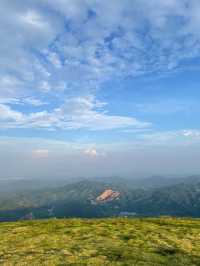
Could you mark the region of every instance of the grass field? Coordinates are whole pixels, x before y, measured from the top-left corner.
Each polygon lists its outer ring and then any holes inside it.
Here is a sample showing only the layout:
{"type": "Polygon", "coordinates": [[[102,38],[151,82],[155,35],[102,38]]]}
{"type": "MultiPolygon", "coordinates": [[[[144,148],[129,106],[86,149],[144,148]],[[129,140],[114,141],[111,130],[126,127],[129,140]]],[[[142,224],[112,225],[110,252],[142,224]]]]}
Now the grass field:
{"type": "Polygon", "coordinates": [[[26,221],[0,224],[0,265],[92,265],[96,266],[101,265],[153,265],[151,266],[162,265],[176,266],[183,265],[200,265],[200,220],[190,219],[160,218],[133,219],[123,218],[111,219],[93,219],[89,220],[79,219],[65,219],[59,220],[55,219],[36,221],[26,221]]]}

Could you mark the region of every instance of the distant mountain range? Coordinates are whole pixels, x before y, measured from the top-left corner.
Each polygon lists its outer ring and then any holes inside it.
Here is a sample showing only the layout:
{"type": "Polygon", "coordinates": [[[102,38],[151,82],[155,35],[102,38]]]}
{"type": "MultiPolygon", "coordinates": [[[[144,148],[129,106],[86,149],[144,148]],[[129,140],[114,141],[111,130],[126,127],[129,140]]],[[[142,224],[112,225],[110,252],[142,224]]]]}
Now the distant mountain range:
{"type": "MultiPolygon", "coordinates": [[[[175,178],[153,177],[145,179],[102,178],[90,179],[84,179],[63,185],[63,181],[58,183],[59,187],[52,184],[45,187],[44,183],[39,189],[35,183],[29,187],[26,182],[25,186],[22,181],[18,181],[18,186],[16,186],[16,192],[13,187],[10,191],[7,183],[7,193],[0,193],[0,221],[7,221],[25,219],[33,219],[55,217],[59,218],[64,217],[90,217],[131,216],[158,216],[162,215],[183,216],[200,217],[200,177],[195,176],[186,178],[175,178]],[[20,190],[20,183],[22,186],[20,190]]],[[[17,179],[13,182],[17,183],[17,179]]]]}

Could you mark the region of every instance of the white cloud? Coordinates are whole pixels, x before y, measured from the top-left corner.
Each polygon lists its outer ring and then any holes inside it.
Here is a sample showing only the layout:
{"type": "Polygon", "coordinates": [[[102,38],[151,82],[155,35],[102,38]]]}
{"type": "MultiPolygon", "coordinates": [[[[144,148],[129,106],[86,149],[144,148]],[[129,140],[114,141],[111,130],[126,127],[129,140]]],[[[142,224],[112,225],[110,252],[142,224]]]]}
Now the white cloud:
{"type": "Polygon", "coordinates": [[[37,159],[39,159],[48,158],[49,154],[49,150],[45,149],[36,149],[38,150],[33,150],[32,153],[33,157],[37,159]]]}
{"type": "Polygon", "coordinates": [[[61,108],[56,110],[57,115],[64,118],[60,123],[61,127],[66,127],[70,128],[75,129],[83,128],[91,130],[100,130],[131,127],[141,128],[150,126],[150,123],[142,122],[132,117],[110,115],[103,111],[98,110],[106,104],[95,100],[91,95],[87,97],[82,97],[74,98],[66,100],[65,104],[61,108]]]}
{"type": "Polygon", "coordinates": [[[23,15],[21,15],[22,23],[26,23],[30,25],[31,26],[42,29],[46,27],[48,27],[48,22],[47,24],[43,18],[42,20],[42,17],[34,10],[29,10],[23,15]]]}
{"type": "Polygon", "coordinates": [[[200,130],[185,130],[181,131],[183,135],[183,136],[187,137],[196,138],[200,140],[200,130]]]}
{"type": "Polygon", "coordinates": [[[86,155],[92,158],[95,158],[101,156],[106,156],[105,152],[99,151],[95,148],[89,148],[85,150],[84,153],[86,155]]]}
{"type": "Polygon", "coordinates": [[[9,127],[13,128],[16,127],[27,128],[31,127],[34,128],[59,129],[77,129],[100,130],[107,130],[130,127],[141,128],[149,127],[150,123],[140,121],[132,117],[110,115],[100,109],[105,106],[105,103],[98,101],[96,101],[94,97],[90,95],[91,96],[85,97],[72,98],[65,101],[65,104],[60,107],[55,109],[51,112],[43,111],[27,114],[22,113],[11,109],[8,105],[2,104],[0,106],[0,119],[2,120],[1,127],[9,127]]]}
{"type": "Polygon", "coordinates": [[[23,120],[23,115],[19,112],[12,110],[9,106],[2,104],[0,104],[0,120],[3,125],[4,121],[6,123],[11,123],[13,122],[14,124],[19,122],[20,124],[23,120]]]}

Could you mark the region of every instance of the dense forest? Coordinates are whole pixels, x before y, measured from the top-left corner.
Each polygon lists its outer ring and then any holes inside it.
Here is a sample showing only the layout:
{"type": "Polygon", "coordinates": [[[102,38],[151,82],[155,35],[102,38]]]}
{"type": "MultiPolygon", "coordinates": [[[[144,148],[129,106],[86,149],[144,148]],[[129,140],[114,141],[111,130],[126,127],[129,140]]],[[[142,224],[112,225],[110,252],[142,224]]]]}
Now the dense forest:
{"type": "Polygon", "coordinates": [[[12,221],[24,219],[33,219],[55,217],[59,218],[68,217],[80,217],[87,218],[100,217],[133,216],[159,216],[163,215],[180,216],[200,217],[200,181],[198,177],[193,177],[175,180],[173,179],[167,179],[167,183],[164,178],[152,178],[138,182],[138,180],[129,180],[117,178],[103,179],[93,179],[83,180],[57,187],[46,187],[28,189],[11,193],[1,194],[0,201],[0,221],[12,221]],[[103,201],[97,201],[98,197],[106,191],[117,192],[118,197],[111,197],[103,201]]]}

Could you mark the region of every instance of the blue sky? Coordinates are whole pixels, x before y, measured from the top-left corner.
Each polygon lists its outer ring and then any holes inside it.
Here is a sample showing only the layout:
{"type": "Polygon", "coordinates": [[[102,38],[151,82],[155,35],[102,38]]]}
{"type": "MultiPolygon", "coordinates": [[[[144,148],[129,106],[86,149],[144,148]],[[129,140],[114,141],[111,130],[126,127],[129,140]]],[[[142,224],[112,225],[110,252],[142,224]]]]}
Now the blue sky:
{"type": "Polygon", "coordinates": [[[200,143],[200,130],[199,123],[200,107],[199,102],[200,92],[199,88],[200,80],[200,35],[199,31],[200,21],[200,3],[196,0],[139,0],[112,0],[108,1],[86,0],[32,0],[26,1],[14,0],[2,0],[0,8],[0,87],[0,157],[4,158],[2,165],[4,170],[1,176],[25,175],[30,176],[35,164],[39,170],[34,175],[49,175],[50,171],[42,172],[54,161],[54,166],[58,163],[56,155],[62,157],[61,176],[68,168],[63,166],[75,161],[88,166],[87,172],[83,166],[79,173],[72,169],[72,175],[95,175],[101,172],[101,166],[107,161],[112,167],[104,167],[109,174],[159,174],[163,172],[175,174],[195,173],[200,171],[197,161],[199,155],[196,150],[200,143]],[[22,165],[13,167],[13,172],[6,166],[14,163],[15,157],[18,153],[30,163],[29,171],[22,165]],[[177,168],[172,167],[171,158],[175,151],[177,168]],[[151,162],[153,166],[142,167],[149,158],[154,158],[151,162]],[[128,162],[120,167],[116,167],[123,157],[128,162]],[[156,163],[161,157],[162,167],[157,167],[156,163]],[[183,148],[186,156],[183,160],[181,149],[183,148]],[[135,167],[132,163],[133,157],[137,162],[135,167]],[[94,169],[90,171],[91,163],[94,169]]]}

